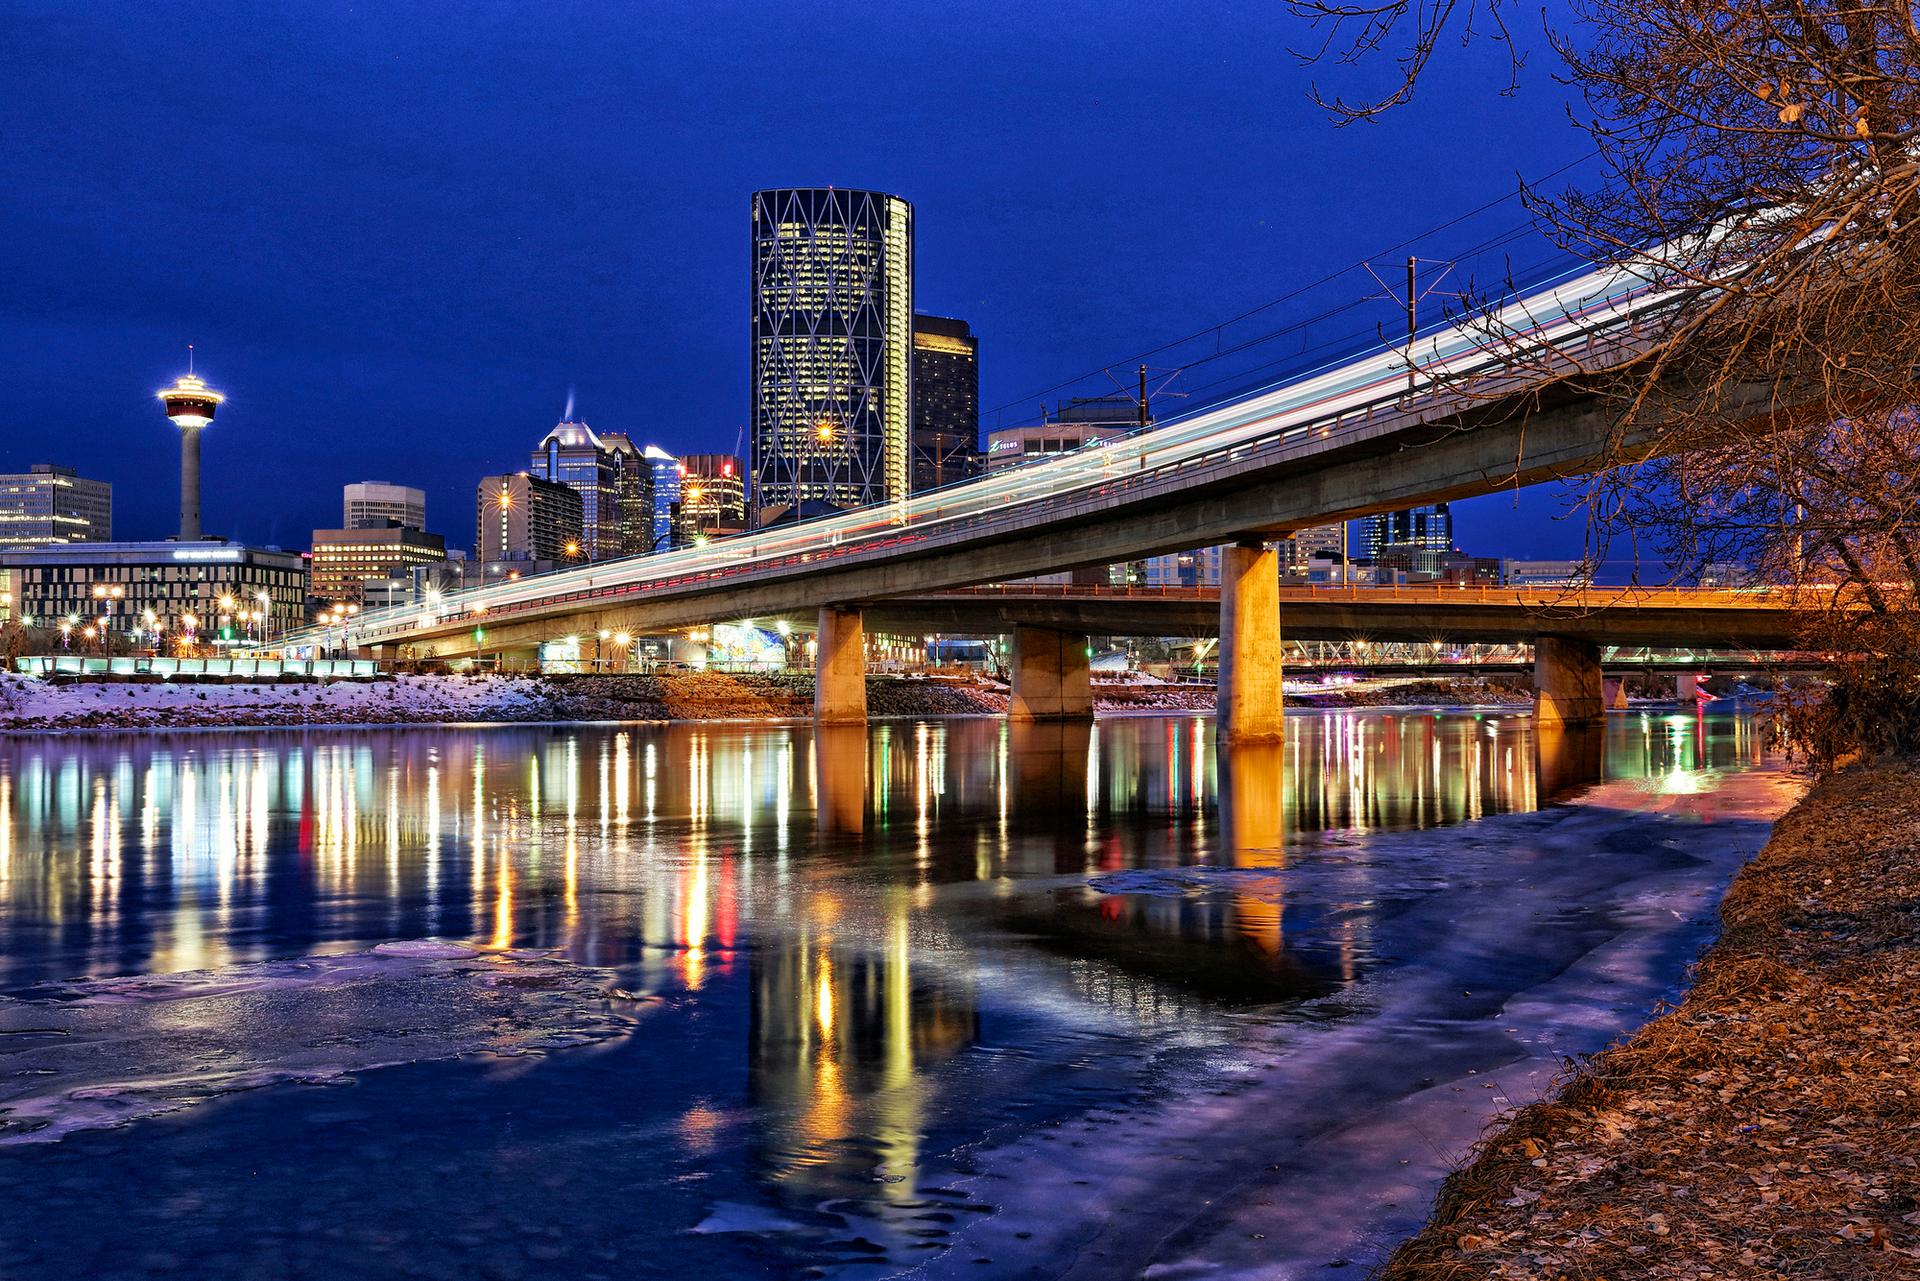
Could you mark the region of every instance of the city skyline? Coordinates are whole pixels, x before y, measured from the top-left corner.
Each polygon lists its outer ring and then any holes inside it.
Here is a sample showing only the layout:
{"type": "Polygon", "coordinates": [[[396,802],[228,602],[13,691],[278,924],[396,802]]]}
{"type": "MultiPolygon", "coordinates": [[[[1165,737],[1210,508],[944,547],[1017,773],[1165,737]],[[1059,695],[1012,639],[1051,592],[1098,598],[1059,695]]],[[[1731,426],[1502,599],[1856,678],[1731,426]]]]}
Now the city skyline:
{"type": "MultiPolygon", "coordinates": [[[[533,31],[370,16],[364,25],[259,26],[217,5],[179,17],[110,8],[29,29],[0,62],[84,143],[35,122],[17,136],[6,167],[21,198],[0,213],[19,287],[0,311],[0,341],[23,369],[28,410],[83,425],[128,537],[160,537],[172,523],[173,497],[151,482],[178,453],[146,399],[183,370],[187,342],[231,401],[205,436],[208,533],[291,547],[331,522],[337,486],[371,475],[428,488],[432,511],[464,511],[476,477],[523,466],[527,436],[553,424],[571,386],[583,419],[683,453],[748,453],[747,261],[739,213],[752,190],[808,181],[897,192],[917,209],[917,309],[966,318],[980,340],[982,430],[1032,419],[1037,401],[1131,389],[1098,379],[1042,390],[1269,300],[1512,191],[1515,170],[1550,171],[1572,156],[1550,89],[1452,121],[1435,101],[1367,131],[1331,131],[1304,96],[1305,71],[1265,53],[1290,38],[1283,16],[1134,14],[1144,50],[1099,40],[1102,75],[1061,85],[1028,84],[1026,51],[1072,47],[1086,24],[1082,11],[988,20],[931,43],[888,14],[840,14],[812,39],[887,41],[899,52],[870,74],[905,105],[894,122],[846,114],[854,89],[799,76],[806,52],[751,23],[729,23],[724,60],[698,30],[663,34],[630,14],[565,15],[533,31]],[[458,58],[469,71],[556,59],[578,74],[484,102],[443,69],[458,58]],[[162,35],[206,51],[204,75],[191,86],[145,85],[137,71],[162,35]],[[281,59],[299,62],[319,97],[298,107],[260,100],[249,77],[281,59]],[[1089,200],[1123,138],[1148,178],[1132,200],[1089,200]],[[290,157],[352,174],[345,193],[261,182],[290,157]],[[153,168],[177,156],[183,138],[217,200],[172,195],[153,168]],[[149,189],[148,216],[125,228],[111,211],[123,183],[149,189]],[[683,69],[658,104],[625,91],[651,68],[683,69]],[[1412,143],[1443,121],[1458,144],[1439,157],[1412,143]],[[398,119],[383,148],[350,147],[369,126],[398,119]],[[1273,119],[1221,122],[1257,96],[1273,119]],[[1269,145],[1275,130],[1297,139],[1283,157],[1269,145]],[[957,97],[923,91],[978,83],[957,97]],[[88,48],[77,66],[57,50],[88,48]]],[[[1535,493],[1511,517],[1497,498],[1455,512],[1466,542],[1520,541],[1534,555],[1571,553],[1578,537],[1538,519],[1555,501],[1535,493]]],[[[1370,340],[1395,312],[1387,300],[1283,344],[1289,357],[1312,362],[1321,342],[1370,340]]],[[[0,468],[90,463],[73,443],[0,442],[0,468]]],[[[1438,256],[1521,220],[1511,204],[1423,243],[1438,256]]],[[[1212,366],[1171,387],[1162,418],[1201,401],[1212,366]]],[[[1253,322],[1294,320],[1331,295],[1313,295],[1253,322]]],[[[1378,289],[1347,277],[1333,291],[1347,301],[1378,289]]]]}

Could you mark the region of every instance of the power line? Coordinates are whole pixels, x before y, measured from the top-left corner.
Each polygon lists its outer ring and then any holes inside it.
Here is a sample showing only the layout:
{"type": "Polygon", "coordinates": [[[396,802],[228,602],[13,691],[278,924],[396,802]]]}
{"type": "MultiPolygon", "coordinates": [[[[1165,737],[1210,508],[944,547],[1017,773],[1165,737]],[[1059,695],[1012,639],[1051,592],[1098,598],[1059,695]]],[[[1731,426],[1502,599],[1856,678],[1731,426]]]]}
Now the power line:
{"type": "MultiPolygon", "coordinates": [[[[1348,274],[1365,268],[1369,259],[1362,259],[1224,320],[1130,356],[1106,362],[1079,375],[1010,400],[984,411],[982,416],[997,415],[1014,407],[1028,405],[1053,393],[1072,388],[1117,366],[1133,365],[1215,333],[1334,282],[1348,274]]],[[[1370,258],[1395,253],[1496,208],[1516,198],[1519,192],[1510,192],[1382,249],[1370,258]]],[[[1538,182],[1547,182],[1593,159],[1592,152],[1545,174],[1538,182]]],[[[1533,230],[1531,224],[1505,231],[1485,244],[1493,245],[1533,230]]],[[[1275,331],[1268,337],[1276,337],[1301,327],[1296,325],[1275,331]]],[[[1481,247],[1463,251],[1463,256],[1485,251],[1481,247]]]]}

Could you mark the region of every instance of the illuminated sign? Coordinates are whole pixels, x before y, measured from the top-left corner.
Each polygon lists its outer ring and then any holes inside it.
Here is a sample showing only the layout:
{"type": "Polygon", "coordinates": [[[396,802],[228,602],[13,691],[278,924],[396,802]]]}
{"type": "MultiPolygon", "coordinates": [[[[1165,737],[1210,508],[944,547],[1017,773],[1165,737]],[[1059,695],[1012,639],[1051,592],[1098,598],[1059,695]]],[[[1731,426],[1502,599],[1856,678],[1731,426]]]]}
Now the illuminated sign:
{"type": "Polygon", "coordinates": [[[207,561],[238,562],[242,557],[241,550],[230,548],[198,549],[183,548],[172,551],[172,558],[176,560],[193,561],[207,561]]]}

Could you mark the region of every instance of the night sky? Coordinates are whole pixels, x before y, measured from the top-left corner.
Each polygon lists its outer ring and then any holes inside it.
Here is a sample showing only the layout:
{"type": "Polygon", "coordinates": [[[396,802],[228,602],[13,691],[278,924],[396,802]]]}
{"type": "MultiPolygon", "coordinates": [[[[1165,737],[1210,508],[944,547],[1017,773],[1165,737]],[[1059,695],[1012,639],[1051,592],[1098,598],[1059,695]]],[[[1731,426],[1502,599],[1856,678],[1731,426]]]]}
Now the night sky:
{"type": "MultiPolygon", "coordinates": [[[[580,418],[677,452],[733,450],[747,416],[748,195],[762,186],[829,184],[898,192],[916,206],[918,309],[968,319],[981,341],[982,401],[988,427],[1031,421],[1038,401],[1110,389],[1102,365],[1131,381],[1131,358],[1372,256],[1390,281],[1409,249],[1385,252],[1586,153],[1538,54],[1516,97],[1498,96],[1506,68],[1494,50],[1453,56],[1410,106],[1381,123],[1337,129],[1306,95],[1311,76],[1290,53],[1310,38],[1276,3],[819,4],[790,0],[524,4],[0,3],[1,345],[12,405],[0,468],[55,461],[114,482],[119,538],[165,537],[174,523],[177,445],[151,394],[185,368],[185,345],[230,400],[205,442],[207,532],[292,546],[339,520],[339,486],[371,477],[427,487],[431,527],[468,546],[474,482],[485,472],[518,468],[576,388],[580,418]]],[[[1383,298],[1179,375],[1188,406],[1359,346],[1401,321],[1383,298]]],[[[1576,555],[1581,539],[1550,492],[1457,505],[1457,541],[1482,555],[1576,555]]],[[[1364,272],[1353,273],[1153,360],[1170,367],[1379,292],[1364,272]]],[[[1421,240],[1420,254],[1451,259],[1525,221],[1514,200],[1421,240]]],[[[1481,271],[1544,265],[1540,243],[1520,240],[1474,260],[1481,271]]]]}

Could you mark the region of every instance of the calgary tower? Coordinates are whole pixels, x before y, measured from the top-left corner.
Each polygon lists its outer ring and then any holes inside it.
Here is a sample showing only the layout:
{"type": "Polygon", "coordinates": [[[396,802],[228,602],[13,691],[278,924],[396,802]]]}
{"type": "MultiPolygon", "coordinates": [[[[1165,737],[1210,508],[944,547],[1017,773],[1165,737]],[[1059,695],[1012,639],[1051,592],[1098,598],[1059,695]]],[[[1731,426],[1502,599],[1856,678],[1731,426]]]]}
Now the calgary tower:
{"type": "Polygon", "coordinates": [[[179,539],[183,542],[198,541],[202,536],[200,510],[200,433],[213,419],[225,397],[192,372],[192,350],[189,346],[190,372],[179,378],[173,386],[157,393],[167,415],[181,432],[180,517],[179,539]]]}

